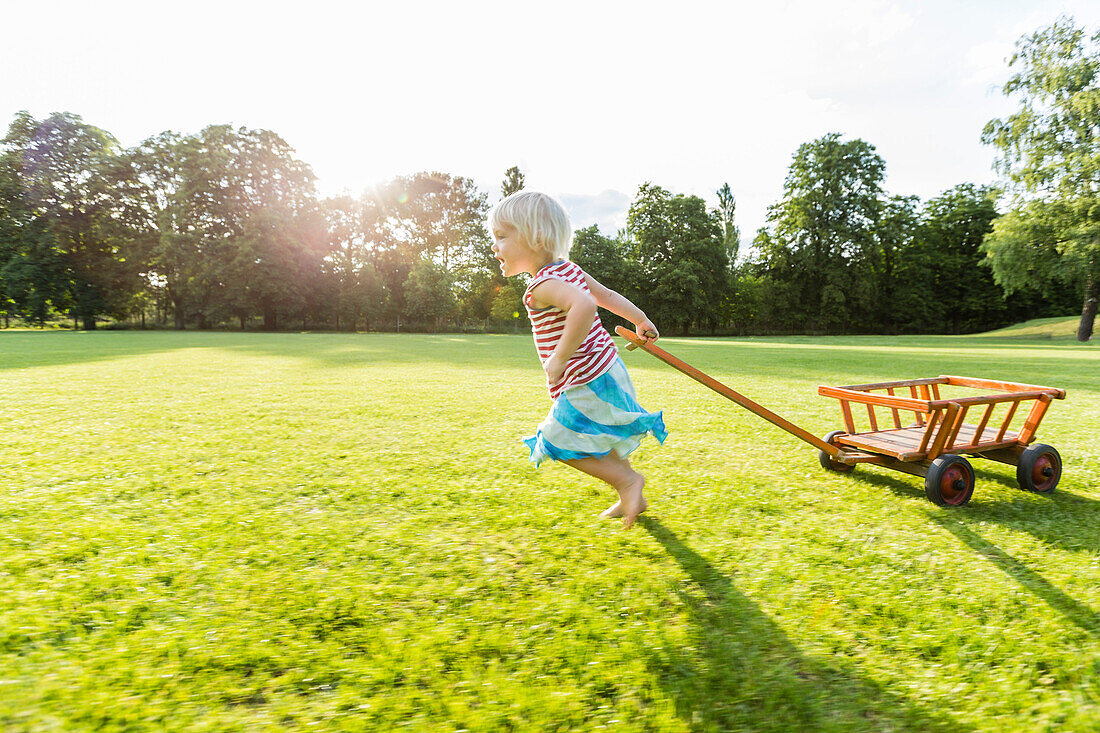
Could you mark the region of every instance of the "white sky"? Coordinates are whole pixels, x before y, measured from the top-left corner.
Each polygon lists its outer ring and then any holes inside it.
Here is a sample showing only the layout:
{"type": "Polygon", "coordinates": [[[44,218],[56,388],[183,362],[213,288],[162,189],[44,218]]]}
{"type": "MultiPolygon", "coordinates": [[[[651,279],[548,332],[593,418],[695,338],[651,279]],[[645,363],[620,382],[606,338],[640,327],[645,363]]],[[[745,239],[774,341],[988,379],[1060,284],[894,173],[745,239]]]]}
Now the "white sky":
{"type": "Polygon", "coordinates": [[[767,207],[780,197],[787,167],[798,145],[833,131],[873,143],[887,164],[886,190],[927,199],[961,182],[992,183],[994,152],[979,142],[984,123],[1013,110],[1000,91],[1016,39],[1067,14],[1093,32],[1100,26],[1100,0],[844,0],[602,2],[595,0],[544,2],[266,2],[47,2],[6,5],[0,57],[0,119],[4,129],[21,108],[38,118],[66,110],[112,133],[127,147],[166,129],[189,133],[218,122],[279,132],[315,170],[321,194],[353,192],[398,174],[432,169],[472,178],[496,200],[505,169],[519,164],[529,187],[559,195],[579,228],[596,222],[609,235],[622,225],[632,195],[645,180],[716,203],[715,190],[728,181],[738,201],[738,223],[746,243],[763,223],[767,207]]]}

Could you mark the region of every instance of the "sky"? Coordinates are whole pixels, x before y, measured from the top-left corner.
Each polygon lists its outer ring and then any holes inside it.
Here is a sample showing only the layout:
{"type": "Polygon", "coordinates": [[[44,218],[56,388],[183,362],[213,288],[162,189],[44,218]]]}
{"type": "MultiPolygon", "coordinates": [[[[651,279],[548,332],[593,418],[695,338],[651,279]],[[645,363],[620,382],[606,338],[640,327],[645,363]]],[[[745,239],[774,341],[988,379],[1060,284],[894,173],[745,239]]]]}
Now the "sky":
{"type": "Polygon", "coordinates": [[[214,123],[274,130],[314,169],[320,194],[357,193],[395,176],[427,170],[472,178],[495,202],[506,168],[518,164],[529,187],[561,198],[578,228],[596,223],[609,236],[623,226],[631,198],[645,181],[717,204],[716,190],[728,182],[737,200],[737,222],[746,243],[766,221],[767,207],[781,198],[784,176],[798,146],[832,132],[870,142],[885,161],[887,193],[931,198],[960,183],[995,183],[995,151],[979,141],[985,123],[1013,112],[1016,104],[1001,93],[1016,40],[1067,15],[1093,33],[1100,27],[1100,0],[830,0],[603,2],[599,0],[420,2],[132,2],[85,1],[10,4],[2,13],[5,29],[0,51],[0,119],[6,127],[21,109],[41,119],[56,111],[72,112],[130,146],[167,129],[188,134],[214,123]]]}

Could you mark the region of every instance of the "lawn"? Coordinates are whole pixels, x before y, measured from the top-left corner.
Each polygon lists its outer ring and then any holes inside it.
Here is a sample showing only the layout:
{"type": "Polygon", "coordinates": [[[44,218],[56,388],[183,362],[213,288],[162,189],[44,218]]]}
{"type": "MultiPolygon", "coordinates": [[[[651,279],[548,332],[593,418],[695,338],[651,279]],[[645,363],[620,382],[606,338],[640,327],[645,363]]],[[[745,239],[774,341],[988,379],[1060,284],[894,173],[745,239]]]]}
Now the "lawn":
{"type": "Polygon", "coordinates": [[[1063,387],[1069,397],[1052,405],[1037,438],[1060,449],[1066,470],[1056,493],[1041,497],[1016,489],[1014,467],[976,460],[977,488],[969,506],[947,510],[926,501],[920,478],[863,466],[850,476],[823,472],[813,449],[641,352],[624,353],[644,406],[663,410],[671,434],[663,447],[645,443],[634,462],[647,476],[651,509],[632,531],[595,517],[613,498],[592,480],[557,464],[532,469],[520,444],[549,406],[529,336],[457,336],[120,332],[0,332],[0,729],[20,731],[430,730],[1083,731],[1100,727],[1100,348],[1067,340],[991,336],[661,340],[665,348],[818,435],[841,426],[837,404],[817,396],[815,387],[955,373],[1063,387]]]}

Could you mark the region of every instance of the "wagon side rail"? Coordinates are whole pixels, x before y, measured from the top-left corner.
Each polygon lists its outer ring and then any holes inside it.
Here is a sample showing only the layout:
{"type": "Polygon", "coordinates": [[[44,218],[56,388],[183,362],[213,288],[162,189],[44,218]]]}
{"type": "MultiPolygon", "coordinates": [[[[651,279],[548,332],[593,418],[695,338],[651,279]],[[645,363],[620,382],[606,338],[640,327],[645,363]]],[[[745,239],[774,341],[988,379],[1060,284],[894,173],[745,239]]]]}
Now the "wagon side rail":
{"type": "Polygon", "coordinates": [[[1064,390],[1034,385],[942,375],[934,378],[897,381],[839,387],[819,386],[819,394],[839,400],[846,430],[851,437],[841,440],[855,447],[885,452],[903,461],[932,460],[944,453],[981,452],[1030,444],[1051,400],[1064,398],[1064,390]],[[998,390],[997,394],[942,398],[940,387],[944,385],[981,389],[998,390]],[[871,431],[862,433],[857,431],[852,404],[864,406],[871,431]],[[1019,434],[1009,430],[1021,404],[1033,402],[1019,434]],[[893,427],[880,425],[875,408],[888,409],[893,427]],[[997,405],[1007,405],[998,427],[992,428],[990,423],[997,405]],[[969,425],[964,421],[972,408],[982,413],[977,425],[969,425]],[[903,427],[902,414],[912,412],[914,424],[903,427]]]}

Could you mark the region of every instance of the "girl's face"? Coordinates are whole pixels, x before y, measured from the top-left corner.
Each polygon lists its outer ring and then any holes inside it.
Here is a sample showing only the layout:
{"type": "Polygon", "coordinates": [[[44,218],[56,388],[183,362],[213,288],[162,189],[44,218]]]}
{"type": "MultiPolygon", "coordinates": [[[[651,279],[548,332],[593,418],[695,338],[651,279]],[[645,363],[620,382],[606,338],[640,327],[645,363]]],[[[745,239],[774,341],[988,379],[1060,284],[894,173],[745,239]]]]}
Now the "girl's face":
{"type": "Polygon", "coordinates": [[[502,273],[506,278],[523,272],[533,275],[550,260],[544,251],[533,249],[520,234],[516,228],[508,224],[501,224],[493,230],[494,242],[492,246],[492,251],[499,262],[502,273]]]}

